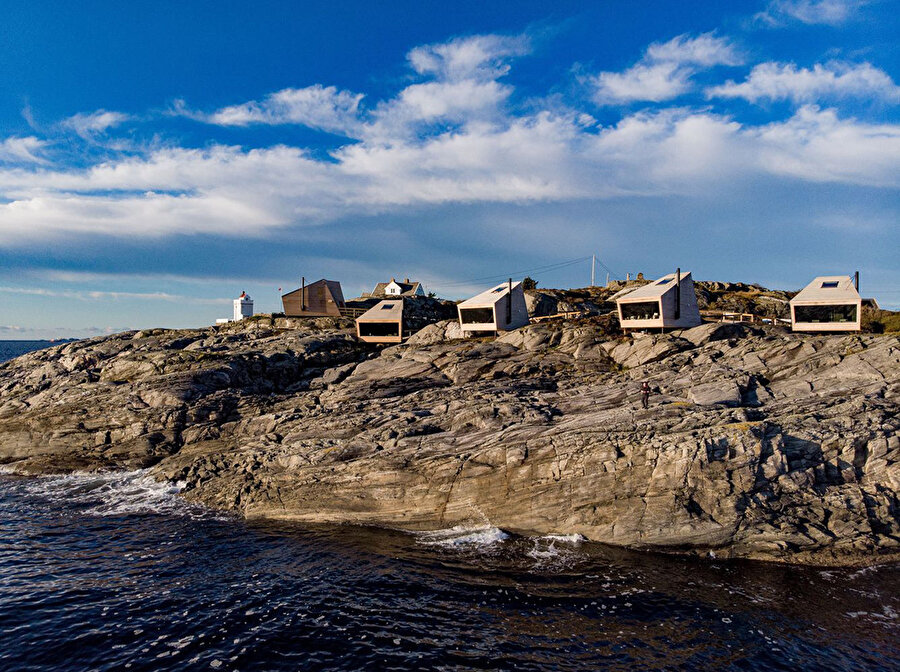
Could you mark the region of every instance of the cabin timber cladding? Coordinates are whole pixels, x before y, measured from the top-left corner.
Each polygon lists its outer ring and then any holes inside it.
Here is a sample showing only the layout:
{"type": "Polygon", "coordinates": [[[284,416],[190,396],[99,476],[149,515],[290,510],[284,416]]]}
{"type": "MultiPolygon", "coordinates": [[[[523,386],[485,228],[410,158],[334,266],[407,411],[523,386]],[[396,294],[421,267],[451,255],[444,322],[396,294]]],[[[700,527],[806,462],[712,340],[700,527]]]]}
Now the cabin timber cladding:
{"type": "Polygon", "coordinates": [[[510,280],[489,289],[459,304],[458,311],[460,326],[465,336],[494,333],[517,329],[528,324],[529,319],[522,282],[514,283],[510,280]]]}

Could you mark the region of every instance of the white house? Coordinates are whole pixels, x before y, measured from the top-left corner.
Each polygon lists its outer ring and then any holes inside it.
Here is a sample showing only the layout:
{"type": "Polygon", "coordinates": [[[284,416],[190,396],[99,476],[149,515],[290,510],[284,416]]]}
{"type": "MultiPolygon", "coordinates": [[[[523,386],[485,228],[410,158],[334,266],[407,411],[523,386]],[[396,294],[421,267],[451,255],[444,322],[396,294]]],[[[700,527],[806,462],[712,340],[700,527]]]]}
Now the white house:
{"type": "Polygon", "coordinates": [[[233,321],[239,321],[244,318],[253,316],[254,312],[253,307],[253,301],[249,295],[244,292],[242,292],[239,298],[233,300],[233,321]]]}
{"type": "Polygon", "coordinates": [[[357,336],[360,340],[370,343],[401,343],[403,336],[403,316],[404,300],[400,299],[381,301],[362,315],[356,320],[357,336]]]}
{"type": "Polygon", "coordinates": [[[495,334],[500,331],[514,330],[528,324],[529,320],[521,281],[513,284],[511,280],[485,291],[478,295],[458,304],[459,321],[464,336],[471,336],[495,334]]]}
{"type": "Polygon", "coordinates": [[[858,284],[849,276],[822,276],[816,278],[797,294],[790,302],[792,322],[792,331],[810,332],[860,331],[861,327],[862,300],[858,292],[858,284]]]}
{"type": "Polygon", "coordinates": [[[616,299],[620,323],[623,330],[683,328],[698,326],[702,323],[692,279],[691,272],[680,273],[680,270],[625,293],[620,293],[616,299]]]}
{"type": "Polygon", "coordinates": [[[378,283],[375,288],[372,294],[374,296],[426,296],[422,283],[413,281],[407,278],[402,282],[397,281],[394,277],[387,283],[378,283]]]}

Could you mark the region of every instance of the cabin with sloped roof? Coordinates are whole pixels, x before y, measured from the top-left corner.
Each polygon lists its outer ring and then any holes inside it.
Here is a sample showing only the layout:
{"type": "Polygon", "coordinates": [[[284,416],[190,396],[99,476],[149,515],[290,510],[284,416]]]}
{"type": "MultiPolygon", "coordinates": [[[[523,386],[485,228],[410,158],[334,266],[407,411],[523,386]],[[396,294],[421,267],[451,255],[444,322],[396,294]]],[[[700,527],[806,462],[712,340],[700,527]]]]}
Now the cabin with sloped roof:
{"type": "Polygon", "coordinates": [[[344,308],[346,307],[340,283],[336,281],[321,279],[307,285],[304,280],[299,288],[281,296],[285,317],[340,317],[344,308]]]}
{"type": "Polygon", "coordinates": [[[383,300],[367,311],[356,320],[357,336],[359,340],[369,343],[383,344],[398,343],[402,342],[404,335],[403,323],[404,315],[404,302],[402,298],[390,300],[383,300]]]}
{"type": "Polygon", "coordinates": [[[517,329],[528,324],[529,320],[522,282],[514,283],[510,280],[487,290],[457,305],[461,329],[465,337],[495,335],[499,332],[517,329]]]}
{"type": "Polygon", "coordinates": [[[683,329],[698,326],[702,323],[691,272],[681,273],[680,269],[650,283],[617,295],[616,301],[620,323],[623,330],[668,329],[683,329]]]}
{"type": "Polygon", "coordinates": [[[800,291],[790,302],[792,325],[792,332],[849,332],[861,330],[862,299],[859,294],[857,282],[849,276],[821,276],[816,278],[800,291]]]}

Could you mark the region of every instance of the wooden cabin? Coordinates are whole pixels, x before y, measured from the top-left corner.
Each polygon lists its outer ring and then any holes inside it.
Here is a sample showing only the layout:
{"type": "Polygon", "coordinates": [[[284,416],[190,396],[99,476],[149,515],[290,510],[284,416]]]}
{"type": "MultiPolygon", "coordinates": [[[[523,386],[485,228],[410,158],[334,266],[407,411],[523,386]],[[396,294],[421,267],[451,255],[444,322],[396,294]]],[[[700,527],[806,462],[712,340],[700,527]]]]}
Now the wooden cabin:
{"type": "Polygon", "coordinates": [[[465,337],[474,336],[494,335],[501,331],[513,330],[529,324],[529,320],[522,282],[514,283],[510,280],[485,291],[457,305],[461,329],[465,337]]]}
{"type": "Polygon", "coordinates": [[[322,279],[307,285],[304,281],[301,287],[282,296],[284,314],[288,317],[341,317],[345,304],[340,282],[322,279]]]}
{"type": "Polygon", "coordinates": [[[681,329],[699,326],[702,322],[692,279],[691,272],[680,273],[680,270],[625,293],[620,293],[616,299],[620,323],[623,330],[663,329],[676,328],[681,329]]]}
{"type": "Polygon", "coordinates": [[[402,298],[393,300],[383,300],[367,311],[356,320],[357,336],[359,340],[369,343],[400,343],[404,335],[403,325],[404,309],[404,302],[402,298]]]}
{"type": "Polygon", "coordinates": [[[813,280],[790,301],[792,324],[792,332],[844,332],[861,330],[862,299],[859,295],[856,282],[849,276],[820,276],[813,280]]]}

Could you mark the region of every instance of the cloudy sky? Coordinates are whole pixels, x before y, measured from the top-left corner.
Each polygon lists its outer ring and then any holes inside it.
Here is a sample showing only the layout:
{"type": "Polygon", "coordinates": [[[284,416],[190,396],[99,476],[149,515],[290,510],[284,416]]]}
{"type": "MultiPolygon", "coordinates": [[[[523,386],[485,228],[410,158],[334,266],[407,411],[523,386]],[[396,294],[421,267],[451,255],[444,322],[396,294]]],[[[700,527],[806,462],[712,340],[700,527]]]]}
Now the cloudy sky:
{"type": "Polygon", "coordinates": [[[699,279],[757,282],[774,288],[799,289],[815,275],[861,272],[863,293],[900,309],[900,80],[898,3],[885,0],[760,0],[753,2],[394,2],[34,2],[6,6],[0,28],[0,339],[78,336],[125,328],[204,325],[230,313],[230,299],[246,289],[261,312],[278,309],[279,290],[298,287],[300,276],[340,280],[348,299],[393,276],[417,278],[437,294],[456,299],[508,276],[532,275],[544,286],[577,287],[590,283],[590,254],[599,258],[597,281],[641,271],[651,277],[687,268],[699,279]]]}

